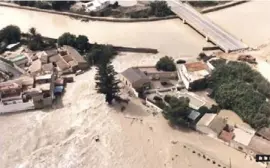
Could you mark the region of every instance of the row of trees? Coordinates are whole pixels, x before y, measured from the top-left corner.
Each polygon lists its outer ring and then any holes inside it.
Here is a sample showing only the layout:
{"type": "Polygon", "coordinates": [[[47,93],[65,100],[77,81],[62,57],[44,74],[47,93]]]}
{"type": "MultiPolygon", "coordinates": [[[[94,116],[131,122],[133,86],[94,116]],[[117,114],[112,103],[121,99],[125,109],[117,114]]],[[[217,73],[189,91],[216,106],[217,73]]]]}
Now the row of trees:
{"type": "Polygon", "coordinates": [[[110,61],[117,53],[111,45],[107,45],[91,44],[90,45],[89,40],[86,36],[82,35],[77,36],[73,34],[69,33],[64,33],[58,38],[57,42],[59,46],[68,45],[73,47],[77,49],[80,53],[85,55],[87,61],[92,65],[96,65],[102,61],[103,61],[108,58],[109,58],[110,61]]]}
{"type": "Polygon", "coordinates": [[[78,51],[79,49],[79,52],[83,53],[87,52],[90,48],[89,38],[84,35],[80,35],[76,37],[76,35],[69,33],[65,33],[63,34],[58,38],[57,42],[59,46],[68,45],[73,47],[77,49],[78,51]]]}
{"type": "Polygon", "coordinates": [[[209,81],[208,86],[213,89],[212,96],[220,106],[222,108],[226,109],[230,109],[236,112],[244,121],[248,123],[254,128],[258,129],[265,126],[268,126],[270,122],[269,118],[270,116],[270,104],[265,100],[270,97],[270,85],[267,80],[263,78],[261,74],[256,71],[252,70],[247,64],[239,62],[227,62],[223,60],[218,61],[212,62],[214,66],[216,66],[209,81]]]}
{"type": "Polygon", "coordinates": [[[72,5],[77,2],[75,1],[12,1],[15,3],[22,6],[26,6],[35,7],[43,9],[47,9],[62,10],[69,10],[72,5]]]}
{"type": "Polygon", "coordinates": [[[163,17],[171,15],[175,15],[174,14],[171,10],[166,1],[152,1],[154,2],[150,2],[150,10],[149,14],[150,16],[163,17]]]}
{"type": "Polygon", "coordinates": [[[98,93],[101,93],[105,95],[105,100],[108,104],[112,104],[112,101],[118,97],[119,97],[119,95],[120,89],[118,85],[120,82],[116,77],[117,73],[115,71],[110,59],[108,58],[104,58],[103,60],[99,62],[96,66],[97,68],[97,72],[95,77],[96,83],[96,88],[98,93]]]}
{"type": "Polygon", "coordinates": [[[163,17],[171,15],[175,15],[174,14],[171,10],[166,1],[151,1],[149,5],[149,9],[147,9],[139,11],[133,12],[129,14],[131,18],[147,18],[152,16],[159,17],[163,17]]]}
{"type": "Polygon", "coordinates": [[[54,46],[54,42],[50,40],[44,40],[44,38],[37,32],[35,28],[30,28],[28,33],[24,35],[21,31],[19,27],[13,25],[9,25],[0,30],[0,43],[3,43],[4,48],[9,44],[20,42],[23,40],[28,46],[28,48],[34,51],[41,50],[51,46],[54,46]]]}
{"type": "Polygon", "coordinates": [[[219,1],[213,0],[215,1],[211,0],[207,0],[209,1],[189,1],[190,4],[195,7],[206,7],[213,6],[226,3],[231,1],[219,1]]]}

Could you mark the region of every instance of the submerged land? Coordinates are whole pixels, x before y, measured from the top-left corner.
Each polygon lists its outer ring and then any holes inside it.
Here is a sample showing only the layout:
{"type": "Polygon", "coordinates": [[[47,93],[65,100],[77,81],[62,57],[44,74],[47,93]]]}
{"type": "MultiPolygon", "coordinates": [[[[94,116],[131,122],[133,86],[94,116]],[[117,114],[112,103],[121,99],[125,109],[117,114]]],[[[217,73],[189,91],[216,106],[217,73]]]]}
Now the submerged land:
{"type": "MultiPolygon", "coordinates": [[[[128,167],[163,168],[191,168],[206,167],[213,168],[218,166],[212,161],[237,168],[258,168],[262,166],[246,157],[245,154],[226,145],[223,141],[200,134],[190,129],[176,128],[171,127],[161,114],[153,115],[153,111],[142,104],[138,99],[131,97],[131,101],[124,112],[120,112],[120,106],[108,106],[104,100],[104,96],[95,91],[95,79],[96,69],[92,69],[74,78],[75,82],[68,84],[62,99],[62,106],[39,110],[35,110],[24,113],[0,115],[0,154],[0,167],[6,168],[17,167],[23,168],[34,167],[69,167],[124,168],[128,167]],[[204,153],[206,157],[211,158],[211,162],[198,156],[198,152],[204,153]]],[[[116,71],[121,72],[131,67],[152,65],[165,55],[178,59],[180,58],[189,61],[195,61],[203,46],[213,45],[206,42],[204,38],[188,26],[183,24],[179,19],[174,19],[162,21],[130,23],[113,23],[97,21],[82,22],[66,16],[23,10],[0,6],[0,18],[1,22],[0,29],[11,24],[17,25],[22,31],[27,32],[31,27],[35,27],[39,33],[46,37],[57,38],[66,31],[76,35],[83,34],[88,37],[90,43],[111,44],[117,46],[142,47],[158,49],[159,53],[155,54],[120,52],[112,62],[116,71]]],[[[269,11],[270,3],[265,1],[253,1],[240,5],[205,15],[232,34],[241,39],[252,48],[257,50],[247,51],[246,53],[255,56],[258,62],[258,69],[265,78],[269,79],[269,65],[264,61],[270,59],[268,40],[270,36],[269,30],[270,26],[266,21],[270,19],[269,11]]],[[[236,56],[222,53],[220,57],[225,57],[230,60],[236,60],[236,56]]]]}

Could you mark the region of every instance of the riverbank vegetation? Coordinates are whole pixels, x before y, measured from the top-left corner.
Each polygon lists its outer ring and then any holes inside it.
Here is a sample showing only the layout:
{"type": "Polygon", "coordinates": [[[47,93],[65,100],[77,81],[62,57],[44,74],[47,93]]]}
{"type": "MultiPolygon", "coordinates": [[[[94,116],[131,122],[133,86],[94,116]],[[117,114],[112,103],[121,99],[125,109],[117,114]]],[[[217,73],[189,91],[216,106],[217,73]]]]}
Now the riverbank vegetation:
{"type": "Polygon", "coordinates": [[[221,108],[225,109],[229,109],[235,111],[242,119],[253,127],[253,128],[258,129],[270,124],[269,116],[270,118],[270,105],[268,102],[270,95],[270,85],[268,81],[258,72],[254,70],[248,65],[244,63],[231,61],[227,63],[223,60],[219,61],[212,61],[212,64],[216,67],[212,74],[210,79],[208,85],[213,91],[211,95],[214,98],[221,108]]]}
{"type": "Polygon", "coordinates": [[[7,45],[12,44],[19,42],[20,42],[27,45],[29,49],[34,50],[32,51],[43,50],[49,47],[55,46],[54,41],[52,40],[45,39],[37,32],[35,28],[30,28],[28,33],[22,33],[19,27],[18,27],[14,25],[9,25],[0,30],[0,48],[1,52],[4,52],[7,46],[7,45]]]}
{"type": "Polygon", "coordinates": [[[69,33],[65,33],[60,36],[57,40],[49,38],[44,37],[34,28],[30,28],[27,33],[22,33],[19,27],[14,25],[10,25],[0,30],[0,52],[4,52],[7,46],[7,45],[19,42],[28,46],[29,49],[33,51],[39,51],[44,50],[50,48],[55,48],[57,42],[58,46],[69,45],[77,49],[81,54],[85,56],[86,60],[88,61],[90,65],[95,65],[107,57],[111,60],[117,53],[115,49],[111,45],[91,44],[90,45],[89,40],[86,36],[82,35],[77,36],[73,34],[69,33]]]}
{"type": "Polygon", "coordinates": [[[202,8],[211,7],[223,4],[230,2],[232,1],[221,1],[211,0],[209,1],[189,1],[188,3],[192,6],[196,8],[202,8]]]}
{"type": "Polygon", "coordinates": [[[76,1],[12,1],[15,3],[21,6],[25,6],[34,7],[42,9],[48,9],[60,11],[71,12],[87,15],[99,17],[104,17],[127,18],[139,18],[160,17],[164,17],[169,16],[174,14],[170,9],[166,1],[155,1],[140,3],[139,1],[137,5],[127,7],[123,7],[119,5],[117,1],[114,3],[109,5],[103,9],[98,11],[94,11],[86,12],[86,8],[85,5],[81,5],[85,2],[80,2],[76,3],[76,1]]]}
{"type": "Polygon", "coordinates": [[[176,70],[176,66],[174,62],[174,59],[171,57],[166,56],[161,58],[160,59],[156,64],[156,66],[157,70],[168,71],[174,71],[176,70]]]}
{"type": "Polygon", "coordinates": [[[57,42],[59,46],[68,45],[73,47],[77,49],[81,54],[85,56],[86,60],[88,61],[90,65],[96,65],[102,61],[108,58],[111,60],[117,53],[113,47],[114,46],[108,45],[101,45],[96,43],[92,44],[89,43],[89,39],[85,36],[83,35],[79,35],[77,36],[68,32],[63,34],[58,38],[57,42]]]}
{"type": "Polygon", "coordinates": [[[25,6],[34,7],[42,9],[52,9],[60,11],[69,10],[72,5],[76,3],[76,1],[40,1],[36,0],[38,1],[11,1],[21,6],[25,6]]]}
{"type": "Polygon", "coordinates": [[[21,32],[20,28],[14,25],[11,25],[7,26],[0,30],[0,41],[1,43],[5,43],[5,45],[11,44],[14,43],[20,42],[21,38],[21,32]]]}
{"type": "Polygon", "coordinates": [[[86,35],[81,35],[77,36],[73,34],[67,32],[67,33],[62,34],[58,39],[57,42],[59,46],[68,45],[73,47],[77,49],[79,52],[84,53],[90,49],[90,45],[88,37],[84,36],[86,35]]]}

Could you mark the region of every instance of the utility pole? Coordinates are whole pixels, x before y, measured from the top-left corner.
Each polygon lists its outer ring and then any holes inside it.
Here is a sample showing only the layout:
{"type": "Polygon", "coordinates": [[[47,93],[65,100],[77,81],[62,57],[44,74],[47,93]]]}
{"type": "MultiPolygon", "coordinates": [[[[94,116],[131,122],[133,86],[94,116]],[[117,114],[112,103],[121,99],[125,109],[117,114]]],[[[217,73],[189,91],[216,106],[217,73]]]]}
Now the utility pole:
{"type": "Polygon", "coordinates": [[[232,168],[231,163],[231,158],[229,158],[229,168],[232,168]]]}

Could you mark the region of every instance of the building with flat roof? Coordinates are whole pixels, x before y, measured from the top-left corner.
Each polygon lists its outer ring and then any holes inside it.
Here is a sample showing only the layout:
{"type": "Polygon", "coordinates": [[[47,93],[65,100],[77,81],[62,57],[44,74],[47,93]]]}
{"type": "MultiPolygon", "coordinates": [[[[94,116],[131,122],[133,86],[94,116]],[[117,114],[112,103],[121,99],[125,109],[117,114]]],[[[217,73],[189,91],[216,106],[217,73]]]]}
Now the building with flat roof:
{"type": "Polygon", "coordinates": [[[256,131],[254,129],[245,127],[246,126],[240,125],[236,125],[233,131],[235,135],[234,139],[232,139],[236,142],[245,146],[249,146],[248,145],[250,142],[252,138],[255,134],[256,131]]]}
{"type": "Polygon", "coordinates": [[[262,137],[270,142],[270,128],[265,127],[263,128],[262,128],[256,132],[256,134],[262,137]]]}
{"type": "Polygon", "coordinates": [[[192,86],[195,82],[199,82],[202,81],[210,75],[211,69],[212,68],[209,68],[208,64],[200,61],[199,62],[195,62],[182,64],[178,64],[177,67],[177,71],[179,78],[181,78],[187,90],[188,89],[192,89],[193,86],[192,86]]]}
{"type": "Polygon", "coordinates": [[[27,56],[26,56],[22,54],[18,55],[12,58],[10,58],[10,61],[17,65],[18,66],[22,68],[25,67],[29,60],[28,60],[27,56]]]}
{"type": "Polygon", "coordinates": [[[233,129],[234,137],[232,141],[230,141],[230,146],[234,148],[243,152],[251,154],[253,153],[249,146],[250,143],[255,134],[255,130],[244,125],[236,124],[233,129]]]}
{"type": "Polygon", "coordinates": [[[253,136],[249,144],[248,145],[248,146],[251,150],[257,154],[265,154],[270,155],[270,142],[268,140],[264,139],[261,137],[257,136],[253,136]]]}
{"type": "Polygon", "coordinates": [[[197,123],[195,129],[196,127],[196,130],[202,133],[212,137],[217,137],[217,133],[209,127],[210,124],[214,119],[217,115],[218,114],[210,113],[206,113],[197,123]]]}
{"type": "Polygon", "coordinates": [[[54,92],[55,86],[56,74],[54,73],[51,74],[48,74],[36,77],[35,80],[35,88],[32,89],[32,92],[28,92],[28,94],[33,100],[35,108],[43,108],[52,105],[54,97],[54,92]]]}
{"type": "Polygon", "coordinates": [[[210,122],[210,124],[208,126],[210,129],[214,131],[216,136],[219,136],[222,131],[226,126],[227,125],[227,121],[224,119],[217,116],[210,122]]]}
{"type": "Polygon", "coordinates": [[[167,71],[157,70],[155,66],[141,66],[139,67],[135,67],[137,68],[141,71],[145,73],[151,80],[161,80],[172,79],[176,79],[178,78],[177,73],[176,71],[170,71],[172,72],[167,71]]]}

